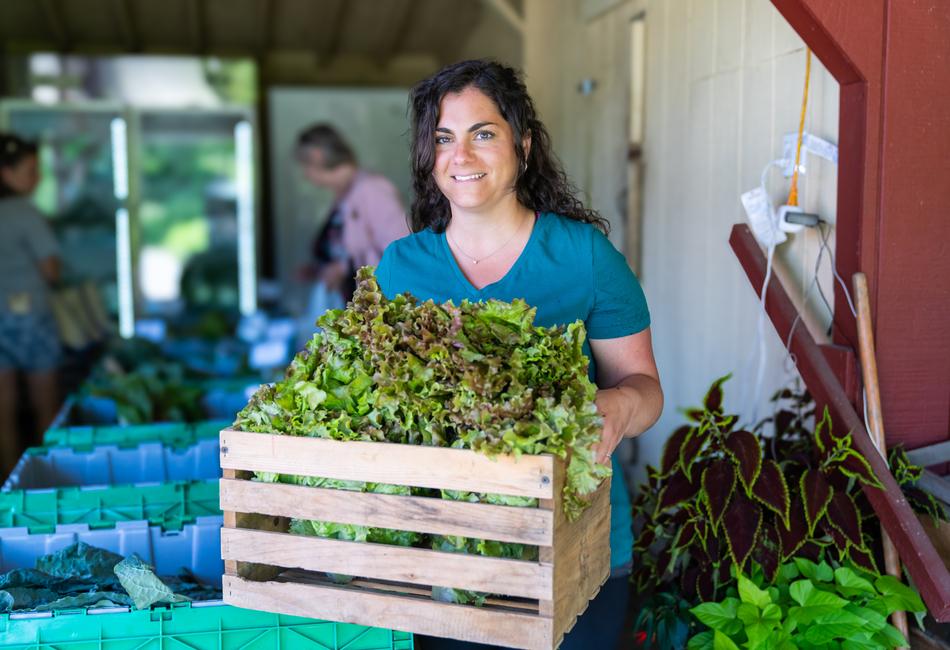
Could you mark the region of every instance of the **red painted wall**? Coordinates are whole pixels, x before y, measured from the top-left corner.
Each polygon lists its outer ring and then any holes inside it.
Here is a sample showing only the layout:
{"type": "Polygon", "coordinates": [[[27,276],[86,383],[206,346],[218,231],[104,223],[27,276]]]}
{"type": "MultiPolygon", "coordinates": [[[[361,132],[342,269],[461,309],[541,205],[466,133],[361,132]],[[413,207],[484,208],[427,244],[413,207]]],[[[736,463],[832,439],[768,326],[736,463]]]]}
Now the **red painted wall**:
{"type": "MultiPolygon", "coordinates": [[[[889,445],[903,443],[912,448],[950,438],[950,3],[945,0],[772,0],[775,5],[840,83],[839,168],[836,253],[839,271],[847,282],[858,269],[867,274],[870,285],[885,426],[889,445]]],[[[836,286],[837,341],[857,349],[856,328],[840,288],[836,286]]]]}

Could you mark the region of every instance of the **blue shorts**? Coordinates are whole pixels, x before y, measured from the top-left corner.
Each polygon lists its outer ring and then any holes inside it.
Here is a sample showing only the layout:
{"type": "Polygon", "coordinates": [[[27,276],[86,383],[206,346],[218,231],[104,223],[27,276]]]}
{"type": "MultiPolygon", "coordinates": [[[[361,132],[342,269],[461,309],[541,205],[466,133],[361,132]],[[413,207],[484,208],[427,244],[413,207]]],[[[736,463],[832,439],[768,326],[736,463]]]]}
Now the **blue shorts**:
{"type": "Polygon", "coordinates": [[[12,314],[8,312],[0,311],[0,371],[19,370],[30,372],[53,370],[59,365],[62,353],[58,330],[52,314],[44,313],[12,314]]]}

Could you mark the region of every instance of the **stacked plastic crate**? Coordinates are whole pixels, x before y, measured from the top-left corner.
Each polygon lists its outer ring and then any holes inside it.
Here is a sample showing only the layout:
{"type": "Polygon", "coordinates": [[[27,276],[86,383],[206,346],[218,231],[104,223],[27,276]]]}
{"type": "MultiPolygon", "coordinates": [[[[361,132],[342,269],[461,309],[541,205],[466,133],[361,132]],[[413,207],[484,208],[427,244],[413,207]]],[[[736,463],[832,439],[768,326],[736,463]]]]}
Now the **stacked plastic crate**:
{"type": "MultiPolygon", "coordinates": [[[[218,502],[218,432],[230,422],[223,420],[189,424],[168,423],[130,426],[88,426],[50,429],[44,437],[44,446],[27,450],[0,491],[0,574],[19,568],[33,568],[36,559],[80,541],[126,556],[136,553],[161,575],[174,575],[185,567],[200,581],[220,588],[223,569],[220,545],[222,517],[218,502]]],[[[139,647],[162,649],[178,647],[261,650],[321,648],[360,650],[410,650],[413,646],[412,634],[239,609],[214,601],[157,605],[145,610],[118,607],[61,610],[50,612],[14,612],[0,615],[0,648],[43,650],[65,647],[99,650],[139,647]]]]}

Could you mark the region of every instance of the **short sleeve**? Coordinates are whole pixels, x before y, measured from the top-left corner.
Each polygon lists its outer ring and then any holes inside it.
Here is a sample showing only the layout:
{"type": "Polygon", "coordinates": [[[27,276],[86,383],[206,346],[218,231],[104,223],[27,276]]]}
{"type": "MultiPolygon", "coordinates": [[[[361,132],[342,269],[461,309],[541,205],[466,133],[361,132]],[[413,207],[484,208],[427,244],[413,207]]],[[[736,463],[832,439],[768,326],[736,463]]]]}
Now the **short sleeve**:
{"type": "Polygon", "coordinates": [[[25,202],[25,211],[28,211],[23,222],[23,232],[24,242],[34,259],[38,261],[60,255],[60,248],[46,219],[31,203],[25,202]]]}
{"type": "Polygon", "coordinates": [[[392,284],[391,279],[392,258],[393,256],[392,250],[393,246],[391,245],[385,249],[375,270],[375,276],[383,295],[390,299],[393,297],[391,289],[392,284]]]}
{"type": "Polygon", "coordinates": [[[593,229],[592,249],[593,275],[593,301],[591,311],[586,324],[589,338],[594,339],[618,338],[640,332],[650,325],[650,316],[645,296],[638,279],[623,256],[600,231],[593,229]]]}

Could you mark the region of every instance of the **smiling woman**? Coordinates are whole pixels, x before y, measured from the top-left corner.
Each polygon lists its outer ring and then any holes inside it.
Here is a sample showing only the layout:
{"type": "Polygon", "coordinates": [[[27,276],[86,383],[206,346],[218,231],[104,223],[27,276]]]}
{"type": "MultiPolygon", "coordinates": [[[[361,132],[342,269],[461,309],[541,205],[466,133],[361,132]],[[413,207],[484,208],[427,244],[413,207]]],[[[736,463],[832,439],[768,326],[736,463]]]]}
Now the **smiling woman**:
{"type": "MultiPolygon", "coordinates": [[[[415,196],[411,216],[414,234],[393,243],[386,250],[376,272],[381,289],[389,297],[408,291],[421,300],[447,301],[523,300],[536,309],[535,324],[545,327],[583,321],[589,338],[582,347],[590,361],[588,372],[599,388],[595,402],[604,419],[603,433],[595,450],[600,463],[612,462],[611,454],[624,437],[638,436],[658,419],[663,399],[652,349],[649,311],[638,281],[623,257],[605,237],[606,221],[579,201],[551,150],[549,137],[517,72],[498,63],[478,60],[451,65],[413,88],[410,99],[412,144],[411,159],[415,196]]],[[[615,462],[611,491],[611,577],[560,647],[565,648],[615,648],[622,629],[628,594],[627,577],[633,560],[630,502],[619,466],[615,462]]],[[[427,638],[422,648],[474,648],[469,644],[427,638]]]]}

